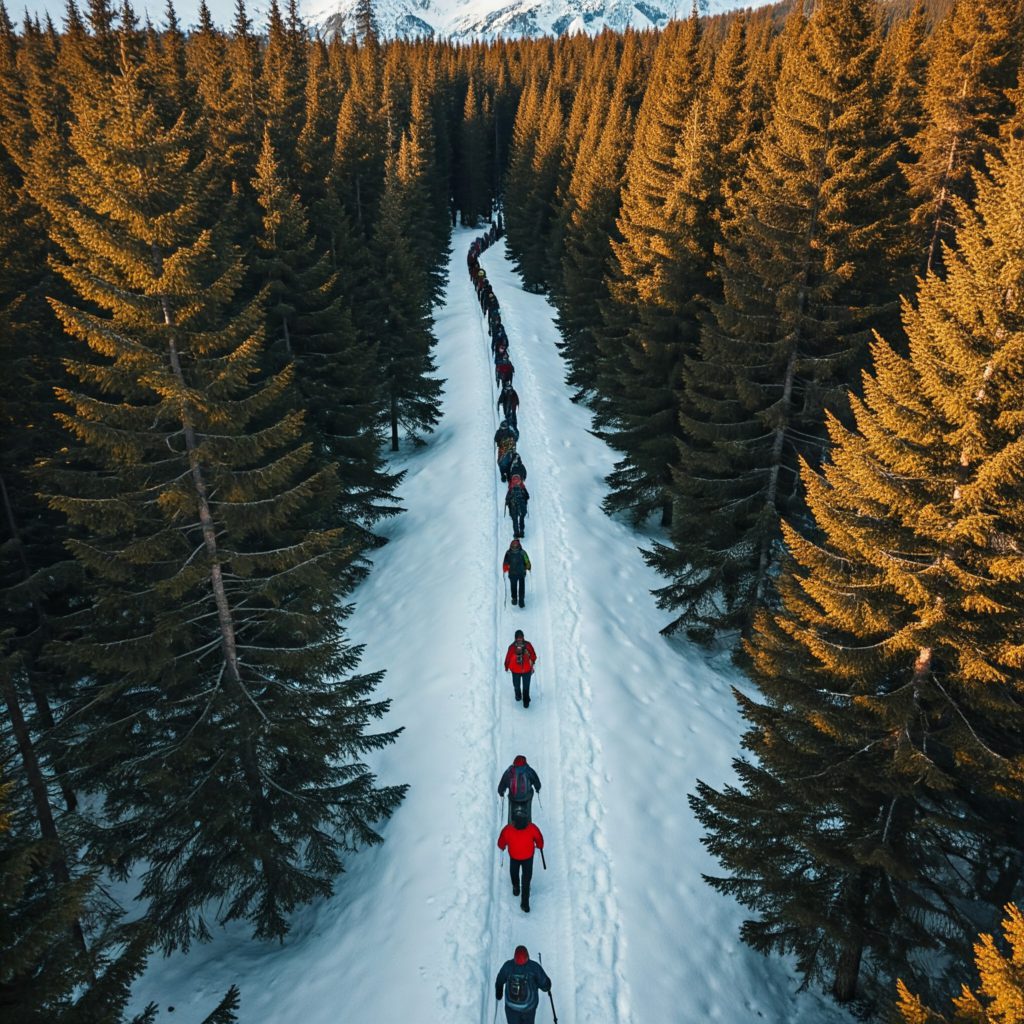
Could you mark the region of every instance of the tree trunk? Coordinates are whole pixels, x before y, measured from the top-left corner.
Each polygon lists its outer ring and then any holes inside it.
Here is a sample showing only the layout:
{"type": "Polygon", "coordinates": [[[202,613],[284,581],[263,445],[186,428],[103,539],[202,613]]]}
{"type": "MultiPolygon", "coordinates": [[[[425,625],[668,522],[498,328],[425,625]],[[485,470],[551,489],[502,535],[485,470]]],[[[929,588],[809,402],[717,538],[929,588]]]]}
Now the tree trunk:
{"type": "Polygon", "coordinates": [[[832,991],[833,997],[840,1003],[847,1003],[856,998],[860,967],[863,951],[863,940],[858,936],[849,938],[841,952],[836,967],[832,991]]]}
{"type": "Polygon", "coordinates": [[[391,436],[391,450],[395,452],[399,451],[398,414],[398,405],[396,396],[392,394],[390,406],[391,436]]]}
{"type": "MultiPolygon", "coordinates": [[[[50,804],[48,789],[18,699],[14,684],[7,666],[3,664],[0,668],[0,684],[13,734],[24,766],[26,779],[41,837],[53,849],[53,858],[48,866],[55,882],[58,887],[67,886],[71,879],[50,804]]],[[[83,952],[87,951],[83,930],[77,917],[71,925],[71,932],[75,943],[83,952]]]]}
{"type": "MultiPolygon", "coordinates": [[[[0,489],[13,545],[17,551],[22,570],[23,578],[27,583],[31,578],[32,574],[4,477],[0,472],[0,489]]],[[[26,674],[29,687],[40,723],[45,731],[50,732],[55,728],[55,722],[46,692],[40,684],[31,666],[26,666],[26,674]]],[[[34,650],[38,651],[42,645],[48,623],[48,618],[38,599],[33,595],[32,604],[41,638],[34,650]]],[[[59,784],[68,812],[77,811],[77,799],[75,793],[62,780],[59,784]]]]}
{"type": "MultiPolygon", "coordinates": [[[[254,710],[258,711],[246,687],[240,671],[235,627],[231,608],[225,589],[217,539],[217,528],[210,508],[208,491],[199,455],[194,426],[187,410],[183,410],[181,417],[190,471],[196,496],[201,532],[210,565],[210,582],[217,612],[222,652],[225,661],[226,675],[236,695],[243,734],[241,745],[241,763],[252,801],[253,827],[259,833],[267,826],[266,801],[259,773],[258,762],[252,739],[254,727],[252,720],[254,710]]],[[[168,337],[168,356],[173,375],[182,388],[187,388],[173,331],[168,337]]],[[[174,327],[173,313],[166,295],[160,295],[165,325],[174,327]]],[[[162,275],[162,257],[154,243],[154,262],[157,278],[162,275]]],[[[270,873],[268,864],[260,859],[266,875],[270,873]]]]}

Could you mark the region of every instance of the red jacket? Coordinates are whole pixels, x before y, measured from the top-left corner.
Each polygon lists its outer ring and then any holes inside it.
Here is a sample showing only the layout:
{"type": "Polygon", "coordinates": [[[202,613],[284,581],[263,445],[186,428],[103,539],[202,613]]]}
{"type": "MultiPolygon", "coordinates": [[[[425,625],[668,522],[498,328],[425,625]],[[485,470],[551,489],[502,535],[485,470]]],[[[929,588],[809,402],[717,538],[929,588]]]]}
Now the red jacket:
{"type": "Polygon", "coordinates": [[[524,641],[524,647],[521,660],[517,657],[516,646],[516,641],[509,645],[505,658],[504,665],[506,670],[517,674],[530,672],[534,670],[537,657],[534,647],[529,641],[524,641]]]}
{"type": "Polygon", "coordinates": [[[517,829],[511,824],[506,825],[499,836],[497,843],[498,847],[503,850],[508,849],[511,858],[515,860],[529,860],[533,855],[535,849],[543,849],[544,845],[543,837],[538,827],[532,822],[523,829],[517,829]]]}

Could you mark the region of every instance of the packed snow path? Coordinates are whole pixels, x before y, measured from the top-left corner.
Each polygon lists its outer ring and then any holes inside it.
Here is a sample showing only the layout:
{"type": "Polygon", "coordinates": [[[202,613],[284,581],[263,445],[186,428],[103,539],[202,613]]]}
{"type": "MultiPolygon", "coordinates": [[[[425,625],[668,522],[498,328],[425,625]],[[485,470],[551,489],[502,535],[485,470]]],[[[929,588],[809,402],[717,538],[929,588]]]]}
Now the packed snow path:
{"type": "MultiPolygon", "coordinates": [[[[401,491],[406,513],[381,528],[392,542],[374,554],[375,570],[356,593],[349,635],[366,645],[363,667],[389,669],[380,693],[395,699],[386,727],[406,726],[400,739],[372,760],[383,783],[410,782],[408,798],[383,829],[385,844],[351,856],[335,897],[299,911],[285,945],[255,943],[243,924],[216,930],[213,942],[152,963],[134,990],[133,1013],[151,1001],[174,1008],[178,1024],[197,1024],[232,982],[242,989],[242,1024],[487,1024],[494,1019],[494,975],[519,941],[544,956],[561,1024],[828,1024],[849,1020],[816,993],[801,994],[787,965],[758,956],[738,942],[742,909],[706,888],[700,872],[716,873],[685,800],[698,776],[716,785],[729,778],[741,731],[729,685],[743,682],[724,664],[709,665],[705,653],[658,637],[664,619],[649,591],[660,583],[636,550],[642,539],[599,509],[615,454],[591,434],[588,410],[570,402],[550,304],[522,290],[500,242],[481,258],[498,298],[522,404],[519,417],[531,502],[524,543],[533,563],[524,611],[503,606],[501,559],[511,535],[493,455],[496,395],[487,331],[466,268],[466,253],[477,231],[454,232],[446,300],[436,316],[438,370],[445,383],[444,419],[425,449],[404,449],[394,466],[409,470],[401,491]],[[547,872],[536,858],[530,915],[522,914],[495,844],[503,820],[495,789],[500,774],[516,754],[525,753],[544,781],[533,815],[546,838],[547,872]],[[502,657],[518,626],[534,642],[540,658],[529,710],[516,703],[502,657]]],[[[537,1024],[549,1024],[551,1007],[542,998],[537,1024]]]]}

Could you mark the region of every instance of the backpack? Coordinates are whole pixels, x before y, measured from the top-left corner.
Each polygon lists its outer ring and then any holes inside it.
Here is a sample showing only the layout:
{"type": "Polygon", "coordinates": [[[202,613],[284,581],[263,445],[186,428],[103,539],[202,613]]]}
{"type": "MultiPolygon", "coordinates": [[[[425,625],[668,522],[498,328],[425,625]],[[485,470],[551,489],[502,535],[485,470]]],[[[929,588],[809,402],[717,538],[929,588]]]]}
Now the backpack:
{"type": "Polygon", "coordinates": [[[510,799],[514,801],[524,801],[530,798],[532,788],[528,773],[530,768],[526,765],[513,766],[513,771],[510,779],[509,792],[510,799]]]}
{"type": "Polygon", "coordinates": [[[510,974],[506,987],[505,998],[506,1006],[512,1009],[526,1009],[532,1005],[534,993],[532,976],[525,970],[520,969],[510,974]]]}

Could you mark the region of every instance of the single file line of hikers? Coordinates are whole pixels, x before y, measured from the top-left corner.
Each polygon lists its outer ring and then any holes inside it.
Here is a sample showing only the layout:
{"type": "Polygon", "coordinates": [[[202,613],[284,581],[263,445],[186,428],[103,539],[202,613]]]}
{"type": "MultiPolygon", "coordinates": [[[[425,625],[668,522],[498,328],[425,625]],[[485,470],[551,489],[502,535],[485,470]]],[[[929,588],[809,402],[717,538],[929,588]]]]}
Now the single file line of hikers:
{"type": "MultiPolygon", "coordinates": [[[[513,608],[525,609],[526,576],[533,568],[522,542],[530,497],[525,484],[527,471],[518,448],[520,433],[518,423],[519,396],[512,385],[515,369],[510,359],[508,337],[501,319],[500,304],[479,261],[480,255],[502,235],[500,221],[472,243],[467,254],[467,266],[486,322],[495,368],[495,383],[499,391],[496,409],[500,409],[503,417],[494,436],[500,482],[507,485],[504,497],[505,512],[511,519],[513,536],[502,562],[502,573],[509,578],[507,596],[511,596],[513,608]]],[[[519,897],[521,911],[529,914],[534,855],[539,851],[544,869],[544,836],[532,819],[533,797],[541,791],[541,779],[521,753],[501,775],[497,789],[503,805],[508,798],[507,820],[498,837],[497,847],[508,854],[513,897],[519,897]]],[[[507,1024],[534,1024],[541,992],[548,993],[553,1019],[557,1021],[550,979],[539,962],[531,959],[527,948],[521,943],[500,969],[495,981],[495,1014],[503,998],[507,1024]]],[[[537,652],[520,628],[505,653],[504,670],[511,675],[515,699],[525,710],[531,706],[530,684],[537,661],[537,652]]]]}

